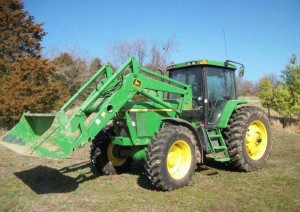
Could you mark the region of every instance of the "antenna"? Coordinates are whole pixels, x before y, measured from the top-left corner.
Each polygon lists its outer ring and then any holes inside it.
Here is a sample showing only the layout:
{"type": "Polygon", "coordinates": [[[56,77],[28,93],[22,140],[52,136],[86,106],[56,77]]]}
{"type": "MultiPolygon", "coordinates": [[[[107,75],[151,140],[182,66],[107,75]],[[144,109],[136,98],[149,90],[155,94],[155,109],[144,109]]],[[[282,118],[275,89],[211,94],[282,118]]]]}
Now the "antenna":
{"type": "Polygon", "coordinates": [[[226,59],[227,60],[228,59],[227,56],[227,45],[226,40],[225,31],[223,28],[223,35],[225,47],[226,59]]]}

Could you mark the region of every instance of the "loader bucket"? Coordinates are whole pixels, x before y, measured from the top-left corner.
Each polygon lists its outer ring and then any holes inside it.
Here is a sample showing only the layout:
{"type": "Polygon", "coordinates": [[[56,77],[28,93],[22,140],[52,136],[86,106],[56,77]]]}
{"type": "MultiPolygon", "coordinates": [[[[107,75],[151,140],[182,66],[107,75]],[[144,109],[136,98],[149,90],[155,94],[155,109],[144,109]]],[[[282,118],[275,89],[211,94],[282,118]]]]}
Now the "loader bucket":
{"type": "Polygon", "coordinates": [[[71,128],[68,116],[63,112],[59,112],[55,114],[37,114],[25,113],[21,118],[18,124],[7,133],[2,139],[0,143],[6,147],[20,154],[27,155],[40,156],[44,156],[58,158],[66,158],[71,156],[73,150],[74,144],[74,138],[71,132],[71,128]]]}

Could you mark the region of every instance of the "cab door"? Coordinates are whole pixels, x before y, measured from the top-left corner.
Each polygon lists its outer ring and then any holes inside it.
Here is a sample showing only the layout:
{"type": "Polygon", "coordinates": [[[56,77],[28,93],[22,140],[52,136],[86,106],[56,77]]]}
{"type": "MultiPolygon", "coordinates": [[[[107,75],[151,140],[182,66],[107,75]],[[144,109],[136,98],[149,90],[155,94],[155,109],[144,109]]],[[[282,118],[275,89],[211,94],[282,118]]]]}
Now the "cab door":
{"type": "Polygon", "coordinates": [[[205,70],[207,92],[206,90],[207,104],[206,110],[207,114],[207,124],[217,125],[220,117],[225,106],[228,101],[232,99],[236,99],[235,85],[234,70],[226,69],[222,67],[212,67],[208,66],[205,70]]]}

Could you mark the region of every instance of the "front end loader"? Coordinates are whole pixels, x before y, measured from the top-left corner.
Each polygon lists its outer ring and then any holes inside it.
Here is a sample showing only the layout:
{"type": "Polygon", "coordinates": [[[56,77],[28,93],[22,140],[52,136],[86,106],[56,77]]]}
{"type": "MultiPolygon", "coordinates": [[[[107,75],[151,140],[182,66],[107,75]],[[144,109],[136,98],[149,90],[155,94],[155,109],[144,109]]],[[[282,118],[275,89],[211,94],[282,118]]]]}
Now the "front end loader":
{"type": "Polygon", "coordinates": [[[235,72],[236,68],[233,61],[222,62],[206,60],[191,61],[172,65],[167,68],[170,78],[140,66],[135,58],[131,58],[115,72],[109,65],[104,66],[80,88],[76,94],[55,114],[37,114],[25,113],[17,125],[4,136],[0,143],[19,154],[60,158],[66,158],[71,157],[73,150],[81,147],[89,141],[91,145],[90,159],[100,173],[106,175],[119,173],[126,170],[130,165],[132,161],[144,161],[146,173],[154,186],[161,190],[172,190],[185,186],[190,182],[197,164],[203,164],[204,158],[208,154],[212,155],[216,160],[225,163],[230,163],[240,171],[254,171],[262,167],[268,158],[271,147],[269,120],[263,111],[257,108],[246,106],[247,100],[237,98],[235,82],[235,72]],[[66,112],[86,90],[91,87],[95,88],[80,105],[75,113],[69,117],[66,112]]]}
{"type": "MultiPolygon", "coordinates": [[[[136,94],[141,95],[153,101],[149,104],[145,103],[144,105],[155,108],[159,105],[161,109],[172,111],[173,118],[192,99],[187,97],[191,94],[191,90],[188,86],[174,80],[168,79],[182,88],[179,88],[174,85],[164,83],[163,80],[167,80],[167,77],[161,76],[154,72],[140,67],[135,59],[131,57],[118,71],[114,72],[111,67],[107,65],[102,67],[61,109],[60,111],[54,114],[37,114],[25,113],[18,124],[3,137],[1,144],[21,154],[43,156],[61,158],[66,158],[71,156],[73,149],[80,147],[89,141],[95,138],[98,133],[112,120],[116,117],[117,114],[127,103],[132,101],[132,99],[136,94]],[[100,78],[102,78],[90,95],[80,106],[72,117],[66,116],[66,111],[78,98],[86,90],[96,82],[100,78]],[[163,92],[169,92],[171,91],[177,93],[183,96],[181,102],[173,103],[163,101],[161,97],[163,92]],[[149,81],[149,77],[140,73],[142,70],[149,75],[153,74],[153,77],[161,77],[161,80],[155,80],[149,81]],[[131,73],[124,75],[124,71],[131,71],[131,73]]],[[[132,140],[135,144],[138,138],[132,140]]]]}

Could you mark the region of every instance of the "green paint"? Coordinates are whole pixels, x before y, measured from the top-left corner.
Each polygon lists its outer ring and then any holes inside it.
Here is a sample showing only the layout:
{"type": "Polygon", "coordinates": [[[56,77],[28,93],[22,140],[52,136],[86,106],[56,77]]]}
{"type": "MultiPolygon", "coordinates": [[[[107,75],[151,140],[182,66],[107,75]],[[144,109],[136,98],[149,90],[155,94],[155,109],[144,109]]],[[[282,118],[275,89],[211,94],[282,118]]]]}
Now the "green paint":
{"type": "Polygon", "coordinates": [[[218,127],[221,128],[226,128],[226,127],[231,116],[233,112],[237,109],[238,105],[243,104],[249,103],[247,99],[239,99],[237,100],[232,100],[228,101],[222,111],[221,116],[218,123],[218,127]]]}
{"type": "Polygon", "coordinates": [[[138,149],[132,152],[133,154],[131,156],[135,161],[144,160],[142,159],[146,158],[147,155],[146,154],[147,147],[145,147],[141,149],[138,149]]]}
{"type": "Polygon", "coordinates": [[[36,114],[24,113],[19,123],[2,138],[2,144],[11,149],[21,154],[52,157],[61,158],[70,157],[72,153],[73,143],[74,138],[70,128],[68,124],[68,117],[62,112],[55,114],[36,114]]]}
{"type": "MultiPolygon", "coordinates": [[[[116,134],[111,141],[116,145],[120,145],[120,157],[131,157],[135,160],[145,159],[147,146],[163,125],[163,118],[181,118],[190,123],[196,129],[202,126],[203,121],[197,113],[203,112],[203,106],[195,110],[191,107],[193,102],[192,86],[160,74],[140,66],[135,58],[131,58],[115,72],[106,64],[80,88],[76,94],[64,105],[58,113],[52,114],[35,114],[25,113],[17,125],[3,137],[0,143],[21,154],[63,158],[70,157],[74,148],[81,147],[96,136],[111,120],[116,134]],[[65,113],[85,91],[95,83],[100,77],[101,79],[97,86],[80,106],[70,119],[65,113]],[[175,100],[163,99],[166,93],[175,93],[179,98],[175,100]]],[[[239,104],[245,104],[248,100],[226,100],[223,106],[215,114],[214,120],[215,128],[206,129],[208,140],[213,153],[225,153],[225,158],[215,158],[224,162],[229,160],[226,146],[222,137],[220,129],[225,128],[231,115],[237,108],[239,104]],[[219,146],[214,143],[219,142],[219,146]]],[[[168,66],[168,70],[190,66],[210,66],[219,67],[221,71],[225,66],[224,62],[209,60],[198,60],[168,66]]],[[[227,68],[233,70],[237,68],[230,63],[227,68]]]]}
{"type": "Polygon", "coordinates": [[[216,129],[207,129],[205,130],[208,138],[210,147],[212,151],[212,153],[216,161],[225,162],[231,161],[230,160],[226,145],[221,132],[219,128],[214,128],[216,129]]]}

